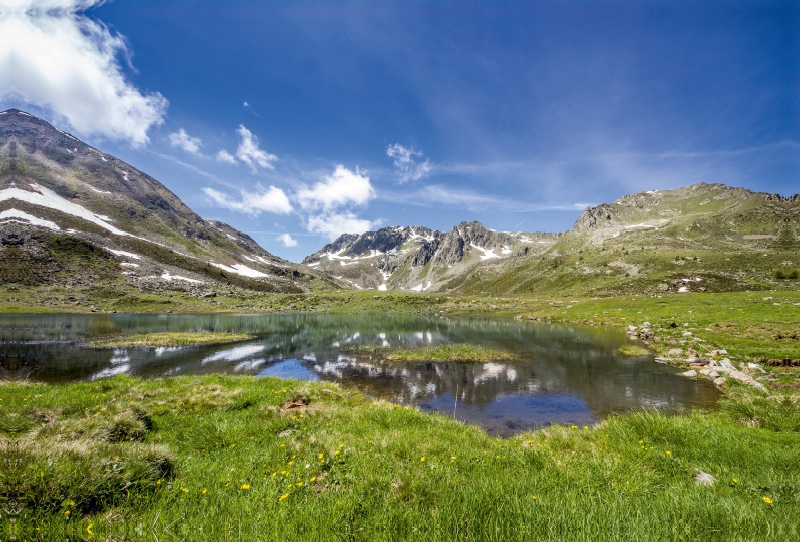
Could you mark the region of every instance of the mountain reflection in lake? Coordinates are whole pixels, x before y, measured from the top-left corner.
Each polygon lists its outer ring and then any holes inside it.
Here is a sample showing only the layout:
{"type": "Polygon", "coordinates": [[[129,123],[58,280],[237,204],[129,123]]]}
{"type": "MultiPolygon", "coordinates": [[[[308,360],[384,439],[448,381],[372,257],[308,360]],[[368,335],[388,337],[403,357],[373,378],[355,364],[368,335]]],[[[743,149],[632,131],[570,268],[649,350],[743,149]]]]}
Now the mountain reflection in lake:
{"type": "Polygon", "coordinates": [[[711,384],[675,376],[676,370],[654,362],[652,358],[625,358],[616,352],[628,339],[621,333],[593,328],[485,319],[423,318],[406,315],[361,315],[26,315],[0,316],[0,378],[15,379],[27,378],[54,383],[93,380],[123,373],[146,377],[216,373],[246,374],[338,382],[378,397],[441,412],[484,427],[492,434],[507,435],[519,430],[555,423],[585,425],[611,412],[643,407],[674,410],[714,404],[719,394],[711,384]],[[415,346],[468,342],[514,351],[519,361],[459,364],[439,362],[416,363],[386,361],[379,356],[348,353],[354,345],[415,346]],[[81,346],[88,340],[99,337],[166,331],[230,332],[255,334],[256,340],[232,345],[178,348],[95,350],[81,346]]]}

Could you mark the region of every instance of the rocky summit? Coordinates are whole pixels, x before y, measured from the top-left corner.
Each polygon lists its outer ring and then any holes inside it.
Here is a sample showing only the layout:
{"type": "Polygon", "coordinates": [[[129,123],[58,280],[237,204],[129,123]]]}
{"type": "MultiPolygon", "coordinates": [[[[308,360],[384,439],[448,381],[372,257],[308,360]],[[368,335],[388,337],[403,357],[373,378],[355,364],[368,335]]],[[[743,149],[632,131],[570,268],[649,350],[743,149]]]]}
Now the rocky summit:
{"type": "Polygon", "coordinates": [[[499,232],[488,228],[479,222],[463,222],[446,232],[419,226],[395,226],[367,232],[361,235],[344,235],[318,252],[306,258],[303,263],[348,284],[357,289],[436,291],[446,288],[447,283],[476,266],[492,266],[515,257],[540,252],[556,241],[560,234],[509,232],[499,232]]]}
{"type": "Polygon", "coordinates": [[[225,224],[202,219],[163,185],[143,172],[82,142],[72,135],[22,111],[12,109],[0,112],[0,283],[27,285],[72,285],[79,286],[127,284],[149,292],[185,291],[197,296],[210,295],[220,286],[239,287],[251,290],[274,292],[307,292],[314,284],[337,286],[310,268],[285,261],[268,253],[248,236],[225,224]]]}

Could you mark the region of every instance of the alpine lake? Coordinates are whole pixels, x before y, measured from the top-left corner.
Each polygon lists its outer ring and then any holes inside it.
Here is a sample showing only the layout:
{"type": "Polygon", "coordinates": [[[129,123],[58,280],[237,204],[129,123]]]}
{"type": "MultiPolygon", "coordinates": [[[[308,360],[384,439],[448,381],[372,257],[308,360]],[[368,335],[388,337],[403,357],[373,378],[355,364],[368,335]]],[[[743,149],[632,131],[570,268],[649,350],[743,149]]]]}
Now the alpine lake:
{"type": "Polygon", "coordinates": [[[27,379],[57,384],[95,380],[123,373],[143,378],[222,373],[337,382],[372,396],[401,404],[411,404],[481,426],[491,435],[502,436],[551,424],[590,425],[608,414],[636,409],[655,409],[678,412],[697,407],[713,407],[721,394],[710,382],[677,376],[677,369],[655,362],[653,356],[625,357],[617,349],[631,341],[621,331],[590,327],[476,318],[432,318],[390,314],[346,315],[241,315],[219,314],[175,315],[72,314],[68,315],[0,315],[0,378],[15,380],[27,379]],[[516,361],[469,363],[388,361],[374,347],[415,347],[462,343],[479,344],[516,354],[516,361]],[[233,344],[171,348],[98,349],[86,346],[94,339],[157,332],[203,332],[251,334],[255,339],[233,344]]]}

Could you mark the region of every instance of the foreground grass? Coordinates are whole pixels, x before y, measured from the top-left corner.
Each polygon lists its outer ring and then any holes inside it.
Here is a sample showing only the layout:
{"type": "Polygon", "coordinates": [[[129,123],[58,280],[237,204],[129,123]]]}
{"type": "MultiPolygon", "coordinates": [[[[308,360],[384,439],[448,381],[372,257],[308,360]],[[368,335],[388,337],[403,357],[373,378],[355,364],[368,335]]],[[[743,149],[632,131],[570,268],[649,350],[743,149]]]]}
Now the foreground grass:
{"type": "MultiPolygon", "coordinates": [[[[211,375],[143,381],[125,376],[66,386],[13,383],[0,384],[0,443],[4,460],[0,466],[0,507],[16,511],[6,530],[21,539],[75,539],[244,540],[531,540],[796,540],[800,513],[800,434],[756,427],[765,407],[750,399],[749,414],[741,407],[749,392],[719,412],[669,416],[649,411],[610,417],[593,428],[553,427],[506,440],[491,438],[477,427],[368,398],[332,384],[211,375]],[[700,469],[718,479],[712,487],[698,486],[693,479],[700,469]]],[[[799,406],[790,399],[790,413],[799,406]]]]}
{"type": "Polygon", "coordinates": [[[129,348],[152,347],[174,347],[202,345],[224,344],[249,340],[255,337],[251,335],[228,333],[198,333],[176,332],[164,332],[160,333],[137,334],[123,337],[118,337],[90,342],[87,346],[94,348],[129,348]]]}

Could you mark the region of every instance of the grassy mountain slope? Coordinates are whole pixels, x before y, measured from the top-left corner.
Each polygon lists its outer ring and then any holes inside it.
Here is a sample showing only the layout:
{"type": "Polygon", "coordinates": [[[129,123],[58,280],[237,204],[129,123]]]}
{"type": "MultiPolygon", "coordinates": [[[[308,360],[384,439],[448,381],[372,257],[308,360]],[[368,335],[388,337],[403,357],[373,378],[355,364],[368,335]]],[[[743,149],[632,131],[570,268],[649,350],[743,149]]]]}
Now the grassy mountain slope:
{"type": "Polygon", "coordinates": [[[797,272],[800,268],[800,196],[785,198],[774,194],[758,193],[719,184],[701,184],[675,190],[652,191],[626,196],[613,203],[587,209],[579,218],[573,228],[540,254],[510,260],[493,269],[475,267],[471,274],[447,284],[439,291],[466,293],[530,293],[576,295],[610,295],[624,293],[658,294],[668,291],[723,291],[798,288],[797,272]]]}
{"type": "Polygon", "coordinates": [[[173,289],[200,292],[223,284],[262,291],[291,292],[307,291],[316,285],[336,285],[307,267],[291,264],[266,252],[247,236],[222,223],[203,220],[158,181],[123,162],[83,143],[72,136],[39,119],[17,110],[0,112],[0,266],[0,280],[29,285],[42,284],[126,283],[147,290],[173,289]]]}

